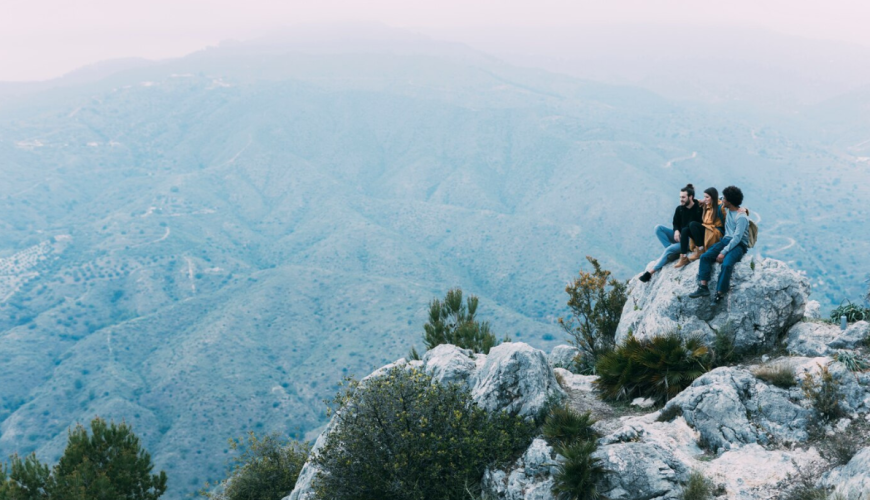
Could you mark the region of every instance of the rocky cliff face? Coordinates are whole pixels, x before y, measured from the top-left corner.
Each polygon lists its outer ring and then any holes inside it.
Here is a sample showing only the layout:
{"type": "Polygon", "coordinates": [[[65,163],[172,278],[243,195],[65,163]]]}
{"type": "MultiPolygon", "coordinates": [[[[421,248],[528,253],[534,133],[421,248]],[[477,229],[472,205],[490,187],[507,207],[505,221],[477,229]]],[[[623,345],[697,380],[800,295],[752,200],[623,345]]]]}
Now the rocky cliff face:
{"type": "MultiPolygon", "coordinates": [[[[599,420],[595,427],[600,433],[596,455],[606,471],[599,481],[598,491],[611,500],[677,499],[692,470],[701,472],[716,485],[717,498],[754,500],[780,498],[803,477],[820,488],[835,489],[849,500],[870,493],[870,446],[845,459],[841,448],[857,442],[867,446],[870,426],[870,373],[850,370],[846,360],[867,356],[866,341],[870,326],[862,321],[841,332],[836,326],[809,319],[802,321],[809,288],[805,279],[778,261],[743,262],[735,275],[733,291],[727,303],[712,309],[707,302],[691,303],[681,297],[692,289],[692,266],[681,273],[669,267],[648,284],[631,281],[631,295],[620,324],[620,333],[650,336],[680,326],[680,331],[711,335],[713,330],[731,321],[743,349],[775,353],[749,363],[713,369],[660,408],[645,409],[642,401],[628,410],[604,403],[595,396],[595,376],[576,375],[565,369],[577,351],[569,346],[558,346],[548,355],[521,342],[498,345],[487,357],[444,344],[428,352],[420,362],[400,360],[392,364],[420,368],[438,381],[466,384],[478,404],[491,411],[505,409],[528,417],[540,411],[548,397],[564,398],[578,412],[590,411],[599,420]],[[835,382],[841,397],[842,418],[825,422],[797,382],[804,380],[821,381],[824,366],[835,382]],[[787,366],[795,384],[785,389],[756,376],[762,366],[787,366]],[[832,441],[844,443],[832,453],[832,441]]],[[[483,482],[487,495],[502,500],[556,500],[551,490],[561,457],[544,439],[535,439],[525,453],[508,468],[487,470],[483,482]]],[[[289,500],[311,499],[311,482],[316,472],[307,465],[289,500]]]]}

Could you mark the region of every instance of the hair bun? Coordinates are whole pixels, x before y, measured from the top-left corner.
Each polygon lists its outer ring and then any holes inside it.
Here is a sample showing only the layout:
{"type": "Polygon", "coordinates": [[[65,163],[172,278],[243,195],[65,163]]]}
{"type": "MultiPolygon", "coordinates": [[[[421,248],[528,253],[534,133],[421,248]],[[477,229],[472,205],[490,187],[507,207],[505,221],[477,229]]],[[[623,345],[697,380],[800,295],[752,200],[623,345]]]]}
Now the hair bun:
{"type": "Polygon", "coordinates": [[[685,186],[688,188],[694,189],[694,187],[692,183],[689,183],[685,186]]]}

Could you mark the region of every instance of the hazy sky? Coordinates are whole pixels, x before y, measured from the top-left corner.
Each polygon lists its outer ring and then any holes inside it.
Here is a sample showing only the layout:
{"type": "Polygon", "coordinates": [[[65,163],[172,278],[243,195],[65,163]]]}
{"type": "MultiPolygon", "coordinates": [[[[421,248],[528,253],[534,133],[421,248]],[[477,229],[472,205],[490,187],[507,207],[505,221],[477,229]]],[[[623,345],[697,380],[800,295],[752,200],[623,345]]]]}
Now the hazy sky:
{"type": "Polygon", "coordinates": [[[431,1],[409,0],[137,0],[0,0],[0,81],[45,79],[55,77],[84,65],[107,59],[133,56],[156,59],[183,55],[229,38],[245,39],[277,27],[302,23],[341,21],[375,21],[425,32],[442,28],[485,26],[530,26],[542,28],[557,25],[655,23],[749,25],[806,37],[854,42],[870,47],[870,3],[866,0],[592,0],[445,0],[431,1]]]}

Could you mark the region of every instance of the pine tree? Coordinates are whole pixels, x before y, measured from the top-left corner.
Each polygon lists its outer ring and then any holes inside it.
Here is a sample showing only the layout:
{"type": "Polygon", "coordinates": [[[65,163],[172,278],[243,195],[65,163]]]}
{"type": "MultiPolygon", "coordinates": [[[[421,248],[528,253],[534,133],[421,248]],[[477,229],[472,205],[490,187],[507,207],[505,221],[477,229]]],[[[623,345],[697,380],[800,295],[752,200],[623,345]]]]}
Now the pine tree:
{"type": "Polygon", "coordinates": [[[31,454],[23,459],[16,455],[11,456],[11,463],[8,470],[0,464],[0,500],[45,500],[49,499],[46,488],[50,478],[50,471],[48,466],[39,462],[35,455],[31,454]]]}
{"type": "Polygon", "coordinates": [[[451,344],[480,353],[486,354],[498,343],[487,322],[478,322],[475,317],[479,302],[477,297],[473,295],[468,296],[464,305],[462,290],[457,288],[448,291],[443,301],[435,299],[430,303],[429,321],[424,325],[424,340],[427,350],[442,344],[451,344]]]}
{"type": "Polygon", "coordinates": [[[54,468],[49,486],[50,500],[156,500],[166,491],[167,475],[162,471],[156,475],[150,474],[153,468],[150,455],[141,448],[139,439],[126,424],[107,423],[98,417],[91,422],[91,434],[81,425],[70,431],[67,447],[59,462],[54,468]]]}

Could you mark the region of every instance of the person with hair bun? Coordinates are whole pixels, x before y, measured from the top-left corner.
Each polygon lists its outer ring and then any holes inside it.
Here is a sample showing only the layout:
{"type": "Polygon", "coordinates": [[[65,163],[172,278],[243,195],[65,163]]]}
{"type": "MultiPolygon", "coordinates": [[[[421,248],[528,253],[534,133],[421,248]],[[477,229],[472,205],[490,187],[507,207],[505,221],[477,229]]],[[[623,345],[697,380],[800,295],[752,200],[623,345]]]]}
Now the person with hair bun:
{"type": "Polygon", "coordinates": [[[649,282],[653,274],[659,271],[670,261],[676,259],[680,252],[680,247],[681,232],[688,231],[689,226],[693,221],[701,222],[701,207],[695,200],[695,193],[694,186],[690,183],[680,190],[680,203],[675,211],[671,228],[661,225],[656,226],[655,233],[661,244],[665,247],[663,252],[652,268],[645,271],[638,279],[642,282],[649,282]]]}

